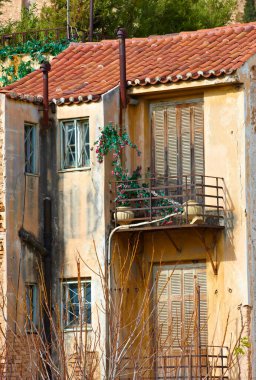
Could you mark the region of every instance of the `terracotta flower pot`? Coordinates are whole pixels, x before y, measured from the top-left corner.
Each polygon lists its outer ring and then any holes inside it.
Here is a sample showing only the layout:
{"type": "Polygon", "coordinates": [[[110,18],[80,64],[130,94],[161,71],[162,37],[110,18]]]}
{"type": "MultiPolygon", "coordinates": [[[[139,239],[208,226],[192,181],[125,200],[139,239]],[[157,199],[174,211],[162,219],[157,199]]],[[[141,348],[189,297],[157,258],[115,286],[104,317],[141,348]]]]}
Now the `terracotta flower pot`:
{"type": "Polygon", "coordinates": [[[133,219],[134,217],[134,212],[130,210],[130,207],[124,206],[120,206],[116,208],[116,213],[114,213],[114,218],[117,222],[118,224],[123,225],[128,224],[130,223],[130,219],[133,219]]]}
{"type": "Polygon", "coordinates": [[[193,200],[189,200],[183,204],[183,206],[184,210],[182,215],[187,218],[190,224],[198,223],[202,223],[203,222],[203,218],[201,215],[203,212],[202,206],[197,203],[197,202],[193,200]]]}

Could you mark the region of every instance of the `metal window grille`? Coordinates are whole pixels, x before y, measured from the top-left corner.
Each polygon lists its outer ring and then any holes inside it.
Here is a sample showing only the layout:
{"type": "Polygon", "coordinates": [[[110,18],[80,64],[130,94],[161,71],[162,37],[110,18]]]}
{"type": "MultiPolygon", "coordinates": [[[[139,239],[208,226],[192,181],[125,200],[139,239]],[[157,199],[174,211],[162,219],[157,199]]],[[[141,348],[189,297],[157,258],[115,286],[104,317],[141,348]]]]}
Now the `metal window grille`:
{"type": "Polygon", "coordinates": [[[92,317],[91,306],[91,281],[80,281],[82,282],[74,281],[70,281],[63,283],[63,324],[65,329],[72,328],[80,325],[81,321],[83,325],[90,325],[92,317]]]}
{"type": "Polygon", "coordinates": [[[30,331],[33,330],[38,327],[38,288],[37,284],[26,284],[25,286],[26,300],[26,329],[30,331]]]}
{"type": "Polygon", "coordinates": [[[89,119],[73,119],[75,120],[61,121],[61,168],[64,169],[86,167],[90,167],[90,153],[89,130],[89,119]]]}
{"type": "Polygon", "coordinates": [[[36,126],[34,125],[29,124],[25,124],[24,129],[24,133],[25,153],[25,172],[27,173],[31,173],[33,174],[37,172],[36,161],[36,126]]]}

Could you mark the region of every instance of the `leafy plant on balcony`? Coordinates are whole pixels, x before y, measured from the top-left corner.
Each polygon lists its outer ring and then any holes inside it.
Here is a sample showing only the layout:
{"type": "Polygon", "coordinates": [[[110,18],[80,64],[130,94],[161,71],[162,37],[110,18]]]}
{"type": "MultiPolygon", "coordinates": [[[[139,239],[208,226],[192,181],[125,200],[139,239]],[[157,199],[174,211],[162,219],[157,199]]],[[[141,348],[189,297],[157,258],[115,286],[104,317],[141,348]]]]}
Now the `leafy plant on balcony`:
{"type": "Polygon", "coordinates": [[[96,152],[97,162],[102,163],[104,159],[107,155],[112,154],[112,167],[111,174],[117,182],[117,195],[114,201],[115,201],[118,206],[128,206],[132,208],[140,210],[142,207],[149,217],[150,201],[151,198],[151,206],[159,208],[160,209],[154,210],[153,208],[151,216],[155,218],[167,215],[174,213],[178,213],[182,212],[182,207],[176,202],[170,199],[161,198],[165,196],[164,191],[151,191],[148,183],[141,183],[141,166],[138,166],[131,174],[123,166],[121,156],[125,149],[128,147],[136,151],[137,156],[142,155],[136,144],[132,142],[128,134],[125,129],[120,135],[117,127],[112,124],[109,124],[100,130],[100,135],[98,139],[94,144],[96,147],[96,152]]]}

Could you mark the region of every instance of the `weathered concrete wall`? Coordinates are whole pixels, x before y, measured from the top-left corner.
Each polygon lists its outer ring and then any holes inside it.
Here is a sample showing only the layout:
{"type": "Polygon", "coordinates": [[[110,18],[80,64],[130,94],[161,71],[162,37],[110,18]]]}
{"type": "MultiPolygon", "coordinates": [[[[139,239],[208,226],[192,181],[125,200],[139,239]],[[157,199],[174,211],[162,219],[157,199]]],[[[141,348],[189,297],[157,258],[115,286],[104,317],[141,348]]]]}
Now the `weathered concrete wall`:
{"type": "Polygon", "coordinates": [[[6,252],[8,252],[6,259],[6,271],[7,319],[9,332],[7,336],[7,349],[6,353],[7,357],[6,376],[12,380],[21,375],[30,378],[35,370],[36,363],[33,359],[37,353],[37,344],[36,340],[25,336],[24,331],[26,314],[25,301],[25,282],[38,282],[38,261],[35,253],[29,251],[20,241],[18,234],[18,230],[22,227],[34,234],[36,237],[40,238],[39,211],[39,175],[28,175],[24,174],[25,159],[24,156],[24,122],[28,122],[35,123],[38,127],[38,138],[39,136],[39,116],[37,107],[31,104],[20,103],[5,99],[2,103],[5,109],[5,145],[6,177],[6,230],[8,231],[6,235],[6,252]],[[20,347],[27,347],[24,352],[20,347]]]}
{"type": "Polygon", "coordinates": [[[246,180],[245,184],[246,188],[246,203],[244,211],[246,216],[247,251],[248,289],[249,305],[253,307],[252,311],[251,336],[250,338],[252,342],[251,354],[252,366],[252,379],[256,378],[256,367],[255,363],[256,355],[256,312],[255,308],[256,296],[256,283],[255,279],[256,265],[256,233],[255,229],[256,221],[256,194],[255,192],[256,186],[256,121],[255,117],[256,113],[255,105],[256,99],[256,60],[253,56],[242,68],[239,72],[239,76],[244,83],[245,93],[245,166],[246,180]]]}
{"type": "MultiPolygon", "coordinates": [[[[104,191],[105,187],[104,166],[96,164],[95,152],[91,150],[91,168],[60,171],[60,143],[59,136],[60,130],[57,124],[56,132],[58,136],[56,145],[57,153],[58,171],[56,175],[58,179],[55,200],[58,208],[55,215],[56,241],[53,253],[53,289],[54,303],[59,304],[61,298],[60,287],[62,279],[78,278],[78,269],[77,262],[80,261],[80,277],[85,278],[90,278],[92,282],[92,330],[88,332],[88,338],[93,341],[88,349],[92,351],[98,348],[100,361],[105,342],[105,322],[104,313],[99,312],[104,306],[104,282],[100,274],[100,269],[104,271],[106,250],[105,245],[106,233],[104,203],[104,191]],[[100,337],[96,334],[100,322],[100,337]]],[[[97,103],[58,107],[56,116],[58,120],[85,117],[89,118],[90,142],[91,147],[99,134],[99,128],[104,125],[102,101],[97,103]]],[[[65,338],[67,353],[71,359],[74,352],[74,342],[75,336],[74,331],[65,331],[65,338]]]]}

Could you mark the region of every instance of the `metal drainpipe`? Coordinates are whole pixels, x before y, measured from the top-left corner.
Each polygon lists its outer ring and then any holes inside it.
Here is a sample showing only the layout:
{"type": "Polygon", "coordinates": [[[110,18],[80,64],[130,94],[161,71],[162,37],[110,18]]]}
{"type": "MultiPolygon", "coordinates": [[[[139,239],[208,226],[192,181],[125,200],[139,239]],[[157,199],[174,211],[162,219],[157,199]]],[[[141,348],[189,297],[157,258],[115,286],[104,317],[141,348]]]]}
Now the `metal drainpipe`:
{"type": "Polygon", "coordinates": [[[120,135],[122,134],[123,116],[123,110],[125,110],[127,106],[127,96],[126,89],[127,85],[126,76],[126,48],[125,44],[126,34],[126,30],[123,28],[118,28],[117,33],[117,37],[119,40],[119,55],[120,77],[120,100],[119,117],[120,131],[120,135]]]}
{"type": "Polygon", "coordinates": [[[50,128],[49,127],[49,97],[48,78],[48,74],[51,69],[51,66],[49,62],[45,61],[43,61],[40,67],[41,70],[43,74],[43,127],[41,128],[46,129],[50,128]]]}
{"type": "MultiPolygon", "coordinates": [[[[52,211],[51,198],[47,196],[47,174],[48,170],[47,149],[48,142],[47,141],[48,133],[45,132],[49,129],[49,96],[48,73],[50,71],[51,67],[49,63],[45,61],[41,64],[40,68],[43,74],[43,120],[41,128],[41,136],[42,152],[45,156],[41,169],[41,186],[40,190],[43,195],[43,238],[44,246],[47,251],[47,255],[43,258],[44,284],[45,288],[46,306],[43,311],[44,332],[49,354],[51,355],[51,328],[50,323],[51,315],[51,274],[52,264],[51,259],[52,237],[52,211]]],[[[52,379],[51,366],[47,364],[48,379],[52,379]]]]}

